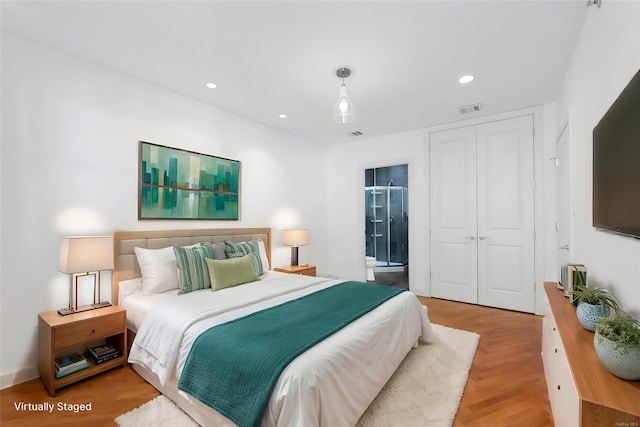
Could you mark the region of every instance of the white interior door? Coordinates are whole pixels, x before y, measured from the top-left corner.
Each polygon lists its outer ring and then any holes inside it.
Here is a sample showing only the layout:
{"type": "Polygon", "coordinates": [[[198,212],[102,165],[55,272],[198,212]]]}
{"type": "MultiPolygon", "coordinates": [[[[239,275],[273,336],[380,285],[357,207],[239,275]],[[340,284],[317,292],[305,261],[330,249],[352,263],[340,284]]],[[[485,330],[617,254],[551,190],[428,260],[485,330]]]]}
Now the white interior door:
{"type": "Polygon", "coordinates": [[[556,153],[556,217],[557,245],[557,261],[558,275],[561,266],[570,262],[570,225],[571,209],[570,186],[569,173],[570,175],[569,150],[569,127],[567,124],[564,128],[557,142],[556,153]]]}
{"type": "Polygon", "coordinates": [[[481,125],[477,127],[478,193],[478,304],[527,312],[535,312],[534,247],[534,182],[533,159],[533,116],[525,116],[481,125]]]}
{"type": "Polygon", "coordinates": [[[534,247],[533,116],[525,116],[430,134],[431,278],[431,294],[435,297],[533,313],[535,308],[534,247]]]}
{"type": "Polygon", "coordinates": [[[477,241],[476,136],[476,127],[467,127],[430,134],[431,217],[431,295],[436,297],[477,304],[477,241]]]}

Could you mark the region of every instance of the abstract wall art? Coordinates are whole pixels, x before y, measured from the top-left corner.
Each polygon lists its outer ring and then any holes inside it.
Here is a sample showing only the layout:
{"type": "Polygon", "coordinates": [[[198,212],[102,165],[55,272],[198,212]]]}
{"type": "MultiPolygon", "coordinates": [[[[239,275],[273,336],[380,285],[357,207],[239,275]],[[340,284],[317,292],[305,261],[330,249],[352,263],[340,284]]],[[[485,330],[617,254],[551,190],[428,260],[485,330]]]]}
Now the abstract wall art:
{"type": "Polygon", "coordinates": [[[138,207],[138,219],[232,220],[238,220],[239,212],[240,161],[238,161],[140,141],[139,146],[138,207]]]}

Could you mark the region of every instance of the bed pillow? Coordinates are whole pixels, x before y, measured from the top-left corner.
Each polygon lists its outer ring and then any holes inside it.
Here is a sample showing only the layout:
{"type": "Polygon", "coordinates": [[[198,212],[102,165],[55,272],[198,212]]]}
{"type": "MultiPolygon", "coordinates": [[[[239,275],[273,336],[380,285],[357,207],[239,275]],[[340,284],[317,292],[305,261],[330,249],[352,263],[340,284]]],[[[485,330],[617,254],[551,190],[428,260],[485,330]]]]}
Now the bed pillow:
{"type": "Polygon", "coordinates": [[[267,270],[270,270],[270,266],[269,261],[266,250],[265,244],[263,240],[258,240],[258,245],[263,271],[264,274],[267,270]]]}
{"type": "Polygon", "coordinates": [[[247,255],[247,253],[240,243],[236,243],[228,241],[229,240],[224,240],[224,242],[226,249],[226,254],[228,258],[232,258],[241,257],[247,255]]]}
{"type": "Polygon", "coordinates": [[[224,242],[226,246],[226,253],[229,259],[249,255],[257,275],[262,275],[264,271],[259,249],[258,240],[253,240],[245,242],[235,243],[225,240],[224,242]]]}
{"type": "Polygon", "coordinates": [[[169,247],[158,249],[147,249],[134,246],[134,250],[142,276],[142,290],[146,293],[159,293],[178,288],[178,280],[176,268],[176,259],[174,253],[173,248],[169,247]]]}
{"type": "Polygon", "coordinates": [[[258,280],[258,276],[254,268],[250,254],[245,256],[226,259],[224,260],[217,260],[206,258],[205,261],[208,267],[212,290],[218,290],[258,280]]]}
{"type": "Polygon", "coordinates": [[[214,244],[209,242],[205,242],[204,245],[209,247],[209,249],[211,252],[212,256],[210,257],[211,259],[222,260],[227,259],[226,250],[226,246],[224,242],[216,243],[214,244]]]}
{"type": "MultiPolygon", "coordinates": [[[[176,259],[173,248],[169,247],[158,249],[149,249],[138,247],[133,247],[142,276],[142,290],[146,293],[160,293],[179,288],[178,280],[176,259]]],[[[200,247],[199,243],[187,247],[200,247]]]]}
{"type": "Polygon", "coordinates": [[[197,290],[211,287],[208,269],[204,259],[212,256],[210,249],[206,245],[197,247],[187,248],[181,247],[177,245],[173,245],[177,266],[178,283],[180,288],[179,294],[188,293],[197,290]]]}

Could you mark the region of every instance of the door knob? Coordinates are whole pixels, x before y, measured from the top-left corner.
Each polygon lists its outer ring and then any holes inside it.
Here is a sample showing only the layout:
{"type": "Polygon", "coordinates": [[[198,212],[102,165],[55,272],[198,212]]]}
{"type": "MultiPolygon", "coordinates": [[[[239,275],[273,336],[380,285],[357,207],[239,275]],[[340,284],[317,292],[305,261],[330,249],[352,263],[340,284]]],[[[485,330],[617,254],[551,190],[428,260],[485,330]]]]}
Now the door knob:
{"type": "Polygon", "coordinates": [[[489,238],[489,237],[484,235],[480,235],[477,237],[481,240],[484,240],[489,238]]]}
{"type": "Polygon", "coordinates": [[[566,245],[561,246],[557,249],[565,250],[569,250],[569,246],[568,244],[566,245]]]}
{"type": "Polygon", "coordinates": [[[468,235],[470,236],[465,236],[465,238],[473,240],[475,240],[476,237],[473,235],[468,235]]]}

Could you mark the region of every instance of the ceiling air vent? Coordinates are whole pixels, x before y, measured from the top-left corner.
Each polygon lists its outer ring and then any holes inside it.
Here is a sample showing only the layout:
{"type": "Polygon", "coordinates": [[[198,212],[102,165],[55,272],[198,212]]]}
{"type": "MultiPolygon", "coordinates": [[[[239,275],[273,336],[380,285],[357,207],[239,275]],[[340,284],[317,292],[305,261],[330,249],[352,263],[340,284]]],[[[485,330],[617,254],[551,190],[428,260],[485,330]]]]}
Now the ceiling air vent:
{"type": "Polygon", "coordinates": [[[466,106],[458,107],[458,111],[462,114],[466,114],[480,111],[482,108],[482,103],[478,103],[476,104],[466,106]]]}
{"type": "Polygon", "coordinates": [[[363,133],[359,131],[358,131],[351,132],[351,135],[354,136],[359,136],[363,135],[363,133]]]}

